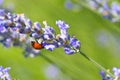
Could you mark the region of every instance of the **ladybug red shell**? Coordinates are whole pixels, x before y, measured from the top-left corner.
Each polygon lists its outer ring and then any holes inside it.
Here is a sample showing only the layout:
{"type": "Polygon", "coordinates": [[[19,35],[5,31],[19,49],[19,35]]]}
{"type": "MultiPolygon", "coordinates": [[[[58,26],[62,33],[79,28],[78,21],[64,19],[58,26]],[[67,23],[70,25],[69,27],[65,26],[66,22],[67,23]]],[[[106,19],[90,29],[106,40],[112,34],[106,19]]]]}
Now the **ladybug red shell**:
{"type": "Polygon", "coordinates": [[[39,50],[45,48],[42,46],[43,45],[39,43],[34,41],[31,41],[31,44],[33,48],[39,50]]]}

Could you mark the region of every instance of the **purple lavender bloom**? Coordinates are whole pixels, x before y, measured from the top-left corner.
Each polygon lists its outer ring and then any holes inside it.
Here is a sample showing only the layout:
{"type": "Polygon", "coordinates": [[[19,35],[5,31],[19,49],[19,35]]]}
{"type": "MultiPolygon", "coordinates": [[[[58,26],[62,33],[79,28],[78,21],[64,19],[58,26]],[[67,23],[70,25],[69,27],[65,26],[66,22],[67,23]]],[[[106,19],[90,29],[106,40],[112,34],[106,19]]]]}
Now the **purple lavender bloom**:
{"type": "Polygon", "coordinates": [[[9,20],[12,20],[13,18],[12,12],[11,14],[10,12],[6,15],[9,20]]]}
{"type": "Polygon", "coordinates": [[[53,28],[47,25],[46,21],[43,22],[43,23],[45,26],[45,28],[43,28],[44,33],[43,36],[45,40],[53,40],[51,39],[55,38],[55,32],[53,28]]]}
{"type": "Polygon", "coordinates": [[[120,14],[120,6],[113,2],[111,7],[112,11],[118,14],[119,16],[120,14]]]}
{"type": "Polygon", "coordinates": [[[48,26],[46,21],[43,22],[43,23],[45,26],[45,28],[43,28],[44,34],[54,34],[55,32],[53,28],[49,26],[48,26]]]}
{"type": "Polygon", "coordinates": [[[74,37],[70,38],[69,44],[67,41],[64,45],[64,50],[66,54],[72,54],[78,52],[79,52],[80,48],[80,41],[78,40],[74,37]]]}
{"type": "Polygon", "coordinates": [[[37,39],[41,36],[39,34],[35,32],[31,32],[30,37],[32,37],[36,39],[37,39]]]}
{"type": "Polygon", "coordinates": [[[65,24],[65,22],[61,20],[57,20],[59,21],[56,21],[56,25],[61,29],[59,30],[66,30],[70,27],[69,26],[68,24],[65,24]]]}
{"type": "Polygon", "coordinates": [[[114,67],[113,70],[115,76],[120,76],[120,68],[118,68],[114,67]]]}
{"type": "Polygon", "coordinates": [[[101,78],[102,76],[102,80],[119,80],[120,74],[120,69],[115,67],[113,67],[112,71],[113,71],[115,78],[113,78],[109,75],[107,74],[103,71],[100,72],[101,78]]]}
{"type": "Polygon", "coordinates": [[[30,19],[26,19],[25,24],[27,27],[31,27],[32,25],[32,21],[30,19]]]}
{"type": "Polygon", "coordinates": [[[48,27],[43,29],[44,30],[44,34],[46,34],[53,35],[54,37],[54,32],[52,28],[48,27]]]}
{"type": "Polygon", "coordinates": [[[3,40],[3,45],[8,48],[11,46],[11,41],[12,43],[11,38],[7,38],[4,42],[3,40]]]}
{"type": "Polygon", "coordinates": [[[103,5],[103,7],[105,10],[109,10],[109,7],[106,1],[103,5]]]}
{"type": "Polygon", "coordinates": [[[105,75],[104,71],[101,71],[100,74],[102,78],[102,80],[107,80],[105,79],[105,75]]]}
{"type": "Polygon", "coordinates": [[[5,13],[4,9],[0,9],[0,17],[4,17],[5,13]]]}
{"type": "Polygon", "coordinates": [[[18,22],[24,23],[25,25],[26,19],[26,18],[24,14],[18,14],[17,16],[18,20],[17,18],[18,22]]]}
{"type": "Polygon", "coordinates": [[[35,22],[34,25],[34,29],[35,31],[39,31],[43,29],[41,27],[39,23],[40,22],[35,22]]]}
{"type": "Polygon", "coordinates": [[[74,54],[76,51],[72,49],[71,48],[70,46],[66,45],[64,48],[65,53],[68,54],[74,54]]]}
{"type": "Polygon", "coordinates": [[[49,34],[44,34],[43,37],[44,40],[51,40],[55,37],[53,35],[49,34]]]}
{"type": "Polygon", "coordinates": [[[0,33],[6,33],[8,30],[2,25],[0,25],[0,33]]]}
{"type": "Polygon", "coordinates": [[[8,72],[10,69],[10,67],[4,68],[1,66],[0,67],[0,79],[5,80],[11,80],[11,78],[8,72]]]}
{"type": "Polygon", "coordinates": [[[113,78],[112,78],[108,75],[106,75],[104,71],[101,71],[100,74],[102,78],[102,80],[113,80],[113,78]]]}
{"type": "Polygon", "coordinates": [[[66,54],[72,54],[78,51],[79,51],[80,46],[80,42],[75,38],[74,37],[70,38],[70,36],[69,36],[67,31],[69,27],[68,24],[65,24],[64,21],[58,20],[57,22],[56,20],[56,25],[60,28],[61,34],[60,33],[58,40],[60,41],[57,42],[64,43],[61,45],[64,46],[64,50],[66,54]],[[61,39],[63,40],[59,40],[59,39],[61,39]],[[70,42],[70,43],[67,42],[71,41],[70,42]],[[63,42],[61,42],[61,41],[62,41],[63,42]]]}
{"type": "Polygon", "coordinates": [[[25,29],[24,28],[20,28],[19,31],[19,33],[24,34],[25,34],[25,29]]]}
{"type": "Polygon", "coordinates": [[[65,41],[60,37],[60,34],[56,35],[56,40],[58,44],[59,48],[60,47],[65,45],[65,41]]]}
{"type": "Polygon", "coordinates": [[[69,25],[67,24],[64,23],[66,22],[59,20],[55,22],[57,23],[56,24],[60,29],[60,33],[61,31],[60,38],[61,38],[65,41],[68,40],[69,36],[68,33],[67,29],[68,31],[69,25]]]}
{"type": "Polygon", "coordinates": [[[25,33],[30,33],[31,31],[31,27],[27,27],[29,26],[25,27],[25,33]]]}
{"type": "Polygon", "coordinates": [[[5,47],[16,46],[24,47],[25,49],[25,55],[31,55],[33,56],[39,53],[40,50],[35,50],[36,48],[32,46],[36,46],[34,45],[28,45],[32,42],[28,39],[33,37],[34,41],[38,42],[38,46],[40,43],[44,48],[45,49],[52,51],[53,50],[56,48],[60,47],[64,47],[66,54],[72,54],[78,51],[80,47],[80,42],[75,38],[70,38],[70,37],[67,30],[68,30],[69,26],[64,21],[60,20],[56,21],[56,25],[60,28],[60,34],[58,38],[57,37],[55,32],[53,28],[47,25],[47,23],[45,20],[43,23],[45,27],[43,29],[38,22],[35,22],[33,25],[31,20],[27,18],[26,17],[24,14],[19,14],[5,13],[4,10],[0,10],[0,34],[2,37],[1,42],[5,47]]]}
{"type": "Polygon", "coordinates": [[[80,48],[80,41],[78,40],[74,37],[73,36],[70,40],[70,44],[74,49],[79,50],[80,48]]]}
{"type": "Polygon", "coordinates": [[[56,41],[48,42],[43,41],[42,44],[43,45],[45,49],[52,51],[56,48],[59,47],[57,42],[56,41]]]}
{"type": "Polygon", "coordinates": [[[16,27],[17,29],[18,27],[18,29],[22,27],[22,26],[19,22],[15,22],[17,23],[14,23],[16,27]]]}
{"type": "Polygon", "coordinates": [[[11,32],[11,36],[14,40],[15,39],[19,38],[19,33],[12,31],[11,32]]]}

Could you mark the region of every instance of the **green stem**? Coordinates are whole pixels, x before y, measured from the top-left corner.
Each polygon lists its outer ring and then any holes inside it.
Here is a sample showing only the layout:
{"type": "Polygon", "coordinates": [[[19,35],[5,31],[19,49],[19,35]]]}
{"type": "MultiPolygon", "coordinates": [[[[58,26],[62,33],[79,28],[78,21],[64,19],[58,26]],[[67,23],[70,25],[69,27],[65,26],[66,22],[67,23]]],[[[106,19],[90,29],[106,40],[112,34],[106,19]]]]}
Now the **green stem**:
{"type": "Polygon", "coordinates": [[[113,78],[115,78],[115,76],[102,66],[95,61],[89,57],[84,53],[81,51],[78,52],[84,57],[91,62],[97,67],[102,70],[113,78]]]}

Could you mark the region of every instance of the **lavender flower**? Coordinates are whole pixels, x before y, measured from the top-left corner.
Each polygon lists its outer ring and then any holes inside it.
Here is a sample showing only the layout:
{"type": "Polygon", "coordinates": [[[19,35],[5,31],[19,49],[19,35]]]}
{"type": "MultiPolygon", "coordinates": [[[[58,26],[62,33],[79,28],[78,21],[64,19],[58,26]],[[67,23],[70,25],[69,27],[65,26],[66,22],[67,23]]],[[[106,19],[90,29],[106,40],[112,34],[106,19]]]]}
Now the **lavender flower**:
{"type": "Polygon", "coordinates": [[[64,50],[66,54],[74,54],[76,51],[72,49],[71,48],[70,46],[66,45],[65,47],[64,45],[64,50]]]}
{"type": "Polygon", "coordinates": [[[114,2],[113,2],[111,6],[112,11],[116,16],[117,14],[120,15],[120,6],[114,2]]]}
{"type": "Polygon", "coordinates": [[[42,44],[43,45],[45,49],[52,51],[56,48],[60,47],[58,46],[58,42],[56,41],[49,42],[43,41],[42,44]]]}
{"type": "Polygon", "coordinates": [[[73,36],[72,39],[71,37],[69,43],[67,42],[64,47],[64,50],[66,54],[72,54],[78,52],[79,52],[80,48],[80,41],[78,40],[73,36]]]}
{"type": "Polygon", "coordinates": [[[3,34],[7,32],[7,29],[2,25],[0,25],[0,33],[4,33],[3,34]]]}
{"type": "Polygon", "coordinates": [[[104,71],[101,71],[100,74],[102,76],[102,80],[114,80],[108,75],[106,75],[104,71]]]}
{"type": "Polygon", "coordinates": [[[43,23],[45,26],[45,28],[43,28],[44,34],[44,36],[43,36],[45,40],[53,40],[51,39],[55,38],[55,32],[53,28],[49,26],[48,26],[46,21],[43,22],[43,23]]]}
{"type": "Polygon", "coordinates": [[[0,18],[3,18],[5,14],[4,9],[0,9],[0,18]]]}
{"type": "Polygon", "coordinates": [[[113,70],[115,76],[118,77],[120,76],[120,68],[118,68],[114,67],[113,70]]]}
{"type": "MultiPolygon", "coordinates": [[[[103,18],[105,18],[111,21],[112,22],[119,22],[120,20],[120,5],[117,4],[117,2],[113,1],[112,2],[110,5],[109,0],[85,0],[83,1],[84,5],[85,5],[92,9],[93,10],[98,12],[103,15],[103,18]]],[[[80,7],[80,5],[82,5],[78,3],[77,2],[76,0],[76,3],[71,2],[73,1],[71,0],[66,0],[65,3],[65,8],[70,9],[72,8],[73,10],[73,6],[74,8],[77,9],[77,7],[75,7],[74,6],[74,4],[77,4],[78,5],[79,4],[80,7]]]]}
{"type": "Polygon", "coordinates": [[[52,27],[48,26],[46,21],[43,21],[43,23],[45,27],[43,29],[41,26],[38,22],[33,23],[32,21],[23,14],[13,14],[9,12],[10,13],[5,13],[4,10],[0,10],[0,38],[1,36],[0,42],[6,47],[16,46],[24,48],[24,52],[25,56],[29,56],[33,57],[38,54],[40,53],[41,47],[47,50],[53,51],[55,48],[64,47],[64,50],[66,54],[72,54],[79,51],[80,46],[80,42],[74,37],[70,38],[70,34],[69,36],[68,31],[69,25],[64,22],[65,21],[60,20],[56,21],[56,25],[58,26],[60,30],[60,34],[56,34],[55,30],[52,27]],[[35,43],[40,45],[37,45],[31,44],[31,41],[37,42],[35,43]],[[33,40],[29,40],[31,37],[33,40]],[[36,49],[37,47],[37,51],[36,49]]]}
{"type": "Polygon", "coordinates": [[[8,48],[11,46],[11,42],[12,42],[10,38],[6,38],[8,39],[5,39],[5,41],[3,41],[3,45],[8,48]]]}
{"type": "Polygon", "coordinates": [[[48,77],[48,79],[53,79],[51,80],[59,79],[56,77],[58,77],[60,73],[59,69],[55,66],[54,65],[50,65],[46,67],[45,66],[44,72],[46,77],[48,77]]]}
{"type": "MultiPolygon", "coordinates": [[[[41,26],[40,26],[39,22],[34,22],[34,24],[33,29],[38,32],[42,30],[41,26]]],[[[32,27],[32,23],[31,21],[31,25],[32,27]]]]}
{"type": "Polygon", "coordinates": [[[57,23],[56,24],[59,28],[61,33],[60,36],[64,41],[68,40],[68,31],[67,31],[69,27],[69,25],[67,24],[64,23],[66,22],[59,20],[55,22],[57,23]]]}
{"type": "Polygon", "coordinates": [[[5,80],[11,80],[11,78],[8,72],[10,69],[10,67],[4,68],[1,66],[0,67],[0,79],[5,80]]]}
{"type": "MultiPolygon", "coordinates": [[[[45,20],[43,23],[45,27],[43,29],[38,22],[32,23],[33,22],[29,19],[23,14],[19,14],[5,13],[4,10],[0,10],[0,38],[1,36],[0,42],[6,47],[14,46],[18,46],[24,48],[24,54],[26,57],[29,56],[33,57],[39,54],[41,49],[44,49],[52,51],[56,48],[63,47],[66,54],[73,54],[78,52],[85,57],[85,58],[94,63],[97,65],[98,65],[97,63],[80,51],[80,41],[74,36],[71,37],[68,33],[68,31],[69,25],[64,22],[65,21],[60,20],[56,21],[56,25],[58,26],[60,30],[60,34],[56,34],[55,30],[51,27],[47,25],[47,23],[45,20]],[[34,42],[37,44],[32,44],[32,42],[34,42]],[[30,40],[31,37],[34,40],[30,40]]],[[[114,73],[115,79],[108,75],[103,72],[100,73],[102,77],[102,80],[117,80],[119,78],[120,74],[120,69],[114,68],[113,67],[113,71],[114,73]]],[[[6,68],[0,67],[0,78],[4,80],[11,80],[9,73],[8,75],[8,70],[11,68],[6,68]]],[[[103,6],[105,10],[109,10],[109,7],[106,5],[103,6]]],[[[101,67],[100,65],[99,67],[101,67]]]]}
{"type": "Polygon", "coordinates": [[[56,20],[56,24],[60,29],[61,30],[67,30],[69,27],[69,25],[67,24],[64,23],[66,22],[59,20],[57,22],[56,20]]]}
{"type": "Polygon", "coordinates": [[[112,71],[113,71],[115,78],[113,78],[109,75],[107,74],[103,71],[100,72],[100,74],[102,78],[102,80],[119,80],[120,76],[120,69],[115,67],[113,67],[112,71]]]}
{"type": "Polygon", "coordinates": [[[70,40],[70,44],[74,49],[79,50],[80,48],[80,41],[78,40],[73,36],[70,40]]]}

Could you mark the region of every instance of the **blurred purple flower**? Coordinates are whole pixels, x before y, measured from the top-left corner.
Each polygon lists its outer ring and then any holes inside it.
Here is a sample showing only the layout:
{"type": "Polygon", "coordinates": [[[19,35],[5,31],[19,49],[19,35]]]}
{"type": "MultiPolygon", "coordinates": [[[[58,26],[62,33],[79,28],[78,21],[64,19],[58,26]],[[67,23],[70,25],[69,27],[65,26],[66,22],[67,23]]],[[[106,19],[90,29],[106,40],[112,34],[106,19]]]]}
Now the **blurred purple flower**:
{"type": "Polygon", "coordinates": [[[7,38],[4,42],[3,40],[3,45],[8,48],[11,46],[11,41],[12,43],[11,38],[7,38]]]}
{"type": "Polygon", "coordinates": [[[0,25],[0,33],[6,33],[8,30],[2,25],[0,25]]]}
{"type": "Polygon", "coordinates": [[[111,7],[112,11],[118,14],[119,16],[120,14],[120,6],[113,2],[111,7]]]}
{"type": "Polygon", "coordinates": [[[59,30],[66,30],[70,27],[69,26],[68,24],[65,24],[65,22],[61,20],[57,20],[59,21],[56,21],[56,25],[61,29],[59,30]]]}
{"type": "Polygon", "coordinates": [[[49,80],[50,78],[55,79],[55,78],[59,79],[57,78],[59,74],[59,70],[56,66],[52,65],[49,65],[46,69],[45,67],[45,71],[44,71],[47,78],[48,76],[49,80]]]}
{"type": "Polygon", "coordinates": [[[64,4],[65,8],[70,9],[74,8],[73,7],[73,3],[69,0],[70,1],[67,0],[67,2],[66,0],[64,4]]]}
{"type": "Polygon", "coordinates": [[[103,5],[103,7],[105,10],[109,10],[110,9],[106,1],[103,5]]]}
{"type": "Polygon", "coordinates": [[[119,80],[120,74],[120,69],[115,67],[113,67],[112,71],[113,71],[115,78],[113,78],[109,75],[107,74],[103,71],[100,72],[101,78],[102,76],[102,80],[119,80]]]}
{"type": "Polygon", "coordinates": [[[4,9],[0,9],[0,18],[3,17],[4,17],[5,13],[4,9]]]}
{"type": "Polygon", "coordinates": [[[0,0],[0,6],[3,4],[4,0],[0,0]]]}
{"type": "Polygon", "coordinates": [[[113,70],[115,76],[120,76],[120,68],[118,68],[114,67],[113,70]]]}
{"type": "Polygon", "coordinates": [[[105,75],[104,71],[101,71],[100,74],[102,76],[102,80],[107,80],[105,79],[105,75]]]}
{"type": "Polygon", "coordinates": [[[11,78],[8,72],[10,69],[10,67],[4,68],[1,66],[0,67],[0,79],[5,80],[11,80],[11,78]]]}

